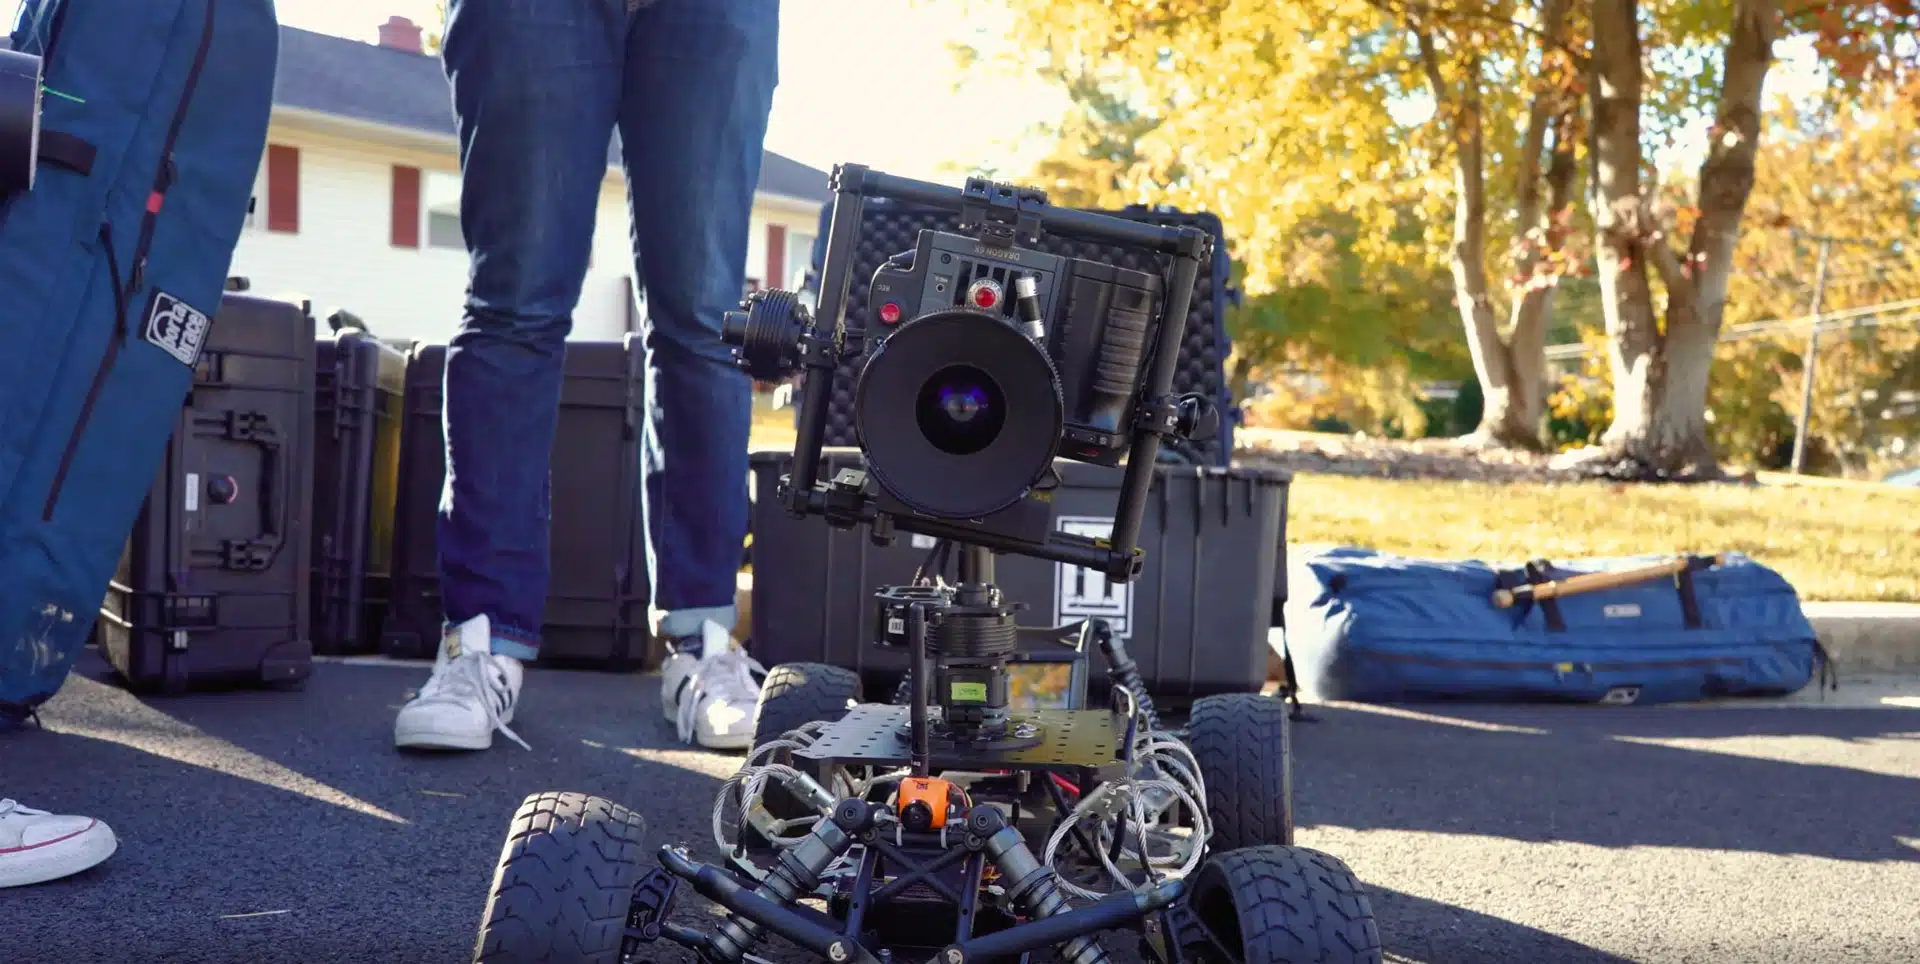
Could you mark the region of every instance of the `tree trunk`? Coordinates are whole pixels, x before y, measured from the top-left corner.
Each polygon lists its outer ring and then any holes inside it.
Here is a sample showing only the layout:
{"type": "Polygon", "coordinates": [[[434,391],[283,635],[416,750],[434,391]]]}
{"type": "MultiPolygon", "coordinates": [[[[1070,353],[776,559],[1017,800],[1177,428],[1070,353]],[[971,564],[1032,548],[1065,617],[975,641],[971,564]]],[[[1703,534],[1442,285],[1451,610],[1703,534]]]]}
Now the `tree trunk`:
{"type": "Polygon", "coordinates": [[[1249,353],[1239,352],[1233,361],[1229,375],[1229,398],[1240,404],[1246,404],[1252,371],[1252,358],[1249,353]]]}
{"type": "Polygon", "coordinates": [[[1590,94],[1592,115],[1590,156],[1592,161],[1591,205],[1595,226],[1595,262],[1609,347],[1609,359],[1616,417],[1602,440],[1610,449],[1646,432],[1653,412],[1653,390],[1659,379],[1659,337],[1644,260],[1635,256],[1643,211],[1640,181],[1641,153],[1639,113],[1641,102],[1641,64],[1635,0],[1594,0],[1590,94]]]}
{"type": "Polygon", "coordinates": [[[1493,444],[1538,449],[1541,378],[1523,379],[1509,345],[1501,337],[1492,304],[1486,270],[1486,208],[1482,119],[1477,93],[1464,94],[1455,114],[1455,173],[1456,213],[1450,263],[1457,303],[1484,400],[1483,416],[1474,437],[1493,444]]]}
{"type": "Polygon", "coordinates": [[[1486,218],[1485,153],[1482,108],[1477,85],[1478,61],[1469,61],[1469,80],[1450,98],[1429,33],[1417,29],[1416,37],[1429,85],[1443,113],[1454,151],[1455,223],[1449,259],[1456,301],[1484,402],[1481,424],[1471,437],[1478,442],[1532,449],[1540,448],[1539,424],[1545,378],[1525,379],[1517,369],[1508,344],[1502,339],[1493,309],[1486,271],[1486,218]]]}
{"type": "MultiPolygon", "coordinates": [[[[1528,436],[1537,446],[1548,387],[1545,355],[1546,335],[1558,279],[1557,274],[1539,272],[1539,263],[1545,254],[1558,251],[1564,242],[1561,218],[1571,205],[1575,176],[1574,140],[1578,117],[1577,104],[1562,103],[1554,116],[1543,118],[1543,126],[1551,125],[1554,137],[1550,163],[1545,178],[1548,198],[1545,210],[1538,208],[1537,191],[1521,191],[1521,228],[1537,236],[1526,242],[1516,256],[1516,276],[1522,287],[1514,303],[1507,342],[1510,365],[1515,387],[1508,398],[1522,403],[1510,417],[1528,427],[1528,436]]],[[[1536,157],[1543,145],[1530,137],[1525,147],[1536,157]]],[[[1523,162],[1523,175],[1533,181],[1536,163],[1523,162]]]]}
{"type": "MultiPolygon", "coordinates": [[[[1469,58],[1466,83],[1455,93],[1447,89],[1429,33],[1415,27],[1420,55],[1433,95],[1443,110],[1455,155],[1455,228],[1450,260],[1458,307],[1484,402],[1482,420],[1470,437],[1475,442],[1540,451],[1547,385],[1544,349],[1556,274],[1539,270],[1543,257],[1561,244],[1554,227],[1557,216],[1569,206],[1573,189],[1574,153],[1571,133],[1579,107],[1544,77],[1537,78],[1520,144],[1515,213],[1516,243],[1509,254],[1516,290],[1504,338],[1494,317],[1486,270],[1486,152],[1478,59],[1469,58]],[[1550,133],[1553,137],[1552,161],[1545,180],[1547,200],[1542,208],[1542,159],[1550,133]]],[[[1545,0],[1541,10],[1542,56],[1550,59],[1563,41],[1572,0],[1545,0]]]]}
{"type": "Polygon", "coordinates": [[[1596,258],[1611,349],[1615,418],[1602,440],[1609,453],[1633,461],[1645,474],[1711,477],[1719,472],[1706,428],[1706,397],[1740,222],[1753,183],[1762,91],[1778,15],[1777,0],[1735,0],[1716,121],[1699,180],[1698,217],[1684,261],[1655,224],[1640,182],[1639,120],[1641,63],[1634,0],[1595,0],[1592,97],[1596,258]],[[1667,294],[1664,331],[1657,326],[1647,271],[1650,266],[1659,273],[1667,294]]]}

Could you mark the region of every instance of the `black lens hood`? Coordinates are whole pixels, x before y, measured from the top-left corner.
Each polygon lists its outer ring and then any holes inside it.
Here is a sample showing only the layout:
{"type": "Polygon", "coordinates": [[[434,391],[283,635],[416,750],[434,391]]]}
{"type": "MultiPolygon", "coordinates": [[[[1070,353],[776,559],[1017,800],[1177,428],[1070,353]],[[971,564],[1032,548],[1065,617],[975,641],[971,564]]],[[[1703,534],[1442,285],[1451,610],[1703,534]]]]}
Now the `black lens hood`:
{"type": "Polygon", "coordinates": [[[898,326],[869,356],[858,377],[854,394],[854,425],[870,476],[898,501],[925,515],[952,519],[976,519],[1001,511],[1022,499],[1053,465],[1064,423],[1064,403],[1057,371],[1044,350],[1002,316],[967,308],[935,310],[898,326]],[[915,404],[928,380],[954,365],[974,368],[991,379],[1006,410],[1004,424],[993,440],[969,455],[942,450],[922,429],[915,404]]]}

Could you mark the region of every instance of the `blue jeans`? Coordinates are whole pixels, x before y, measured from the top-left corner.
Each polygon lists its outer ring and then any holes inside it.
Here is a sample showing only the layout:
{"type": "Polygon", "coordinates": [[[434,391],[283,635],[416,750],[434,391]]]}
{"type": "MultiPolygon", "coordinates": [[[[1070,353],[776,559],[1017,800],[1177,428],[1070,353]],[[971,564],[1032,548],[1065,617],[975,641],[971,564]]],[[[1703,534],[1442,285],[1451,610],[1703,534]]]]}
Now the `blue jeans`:
{"type": "Polygon", "coordinates": [[[733,629],[735,584],[746,531],[750,381],[733,366],[720,334],[722,315],[742,298],[750,216],[777,70],[779,0],[450,0],[442,50],[457,119],[463,183],[460,217],[472,264],[463,320],[447,351],[443,414],[448,470],[438,520],[441,587],[448,623],[488,615],[499,652],[527,659],[537,654],[549,582],[550,458],[555,436],[565,341],[584,279],[612,134],[621,135],[636,272],[647,291],[648,410],[641,449],[648,564],[658,634],[672,638],[696,633],[704,619],[733,629]]]}

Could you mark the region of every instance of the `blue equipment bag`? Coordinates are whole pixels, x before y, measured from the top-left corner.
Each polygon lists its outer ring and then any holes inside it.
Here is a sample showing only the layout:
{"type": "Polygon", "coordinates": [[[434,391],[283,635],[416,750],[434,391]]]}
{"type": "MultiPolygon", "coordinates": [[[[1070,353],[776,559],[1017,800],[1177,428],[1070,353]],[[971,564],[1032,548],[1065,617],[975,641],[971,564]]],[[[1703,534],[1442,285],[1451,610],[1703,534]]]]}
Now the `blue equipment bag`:
{"type": "Polygon", "coordinates": [[[1590,559],[1556,566],[1537,561],[1516,569],[1497,569],[1483,563],[1430,561],[1344,548],[1308,556],[1293,568],[1293,597],[1286,609],[1286,641],[1302,690],[1323,699],[1362,702],[1412,702],[1450,700],[1669,703],[1718,697],[1790,694],[1808,684],[1825,655],[1791,585],[1777,573],[1740,555],[1695,558],[1678,575],[1570,596],[1519,601],[1506,610],[1493,605],[1495,590],[1564,579],[1582,573],[1617,572],[1669,561],[1671,557],[1590,559]]]}
{"type": "Polygon", "coordinates": [[[0,725],[23,718],[59,690],[88,633],[166,448],[222,294],[265,146],[278,56],[278,24],[272,0],[26,0],[12,36],[6,65],[29,73],[37,56],[42,79],[36,179],[0,200],[0,322],[8,346],[0,355],[0,725]]]}

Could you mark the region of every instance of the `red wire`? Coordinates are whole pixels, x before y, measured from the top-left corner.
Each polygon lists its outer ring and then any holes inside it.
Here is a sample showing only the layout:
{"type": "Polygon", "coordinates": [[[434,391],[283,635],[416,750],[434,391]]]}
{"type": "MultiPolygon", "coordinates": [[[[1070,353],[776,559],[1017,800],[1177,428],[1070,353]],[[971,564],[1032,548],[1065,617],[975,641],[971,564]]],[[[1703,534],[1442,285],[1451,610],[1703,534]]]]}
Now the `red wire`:
{"type": "Polygon", "coordinates": [[[1074,796],[1078,797],[1082,791],[1074,784],[1058,774],[1050,773],[1049,775],[1053,782],[1065,792],[1074,796]]]}

